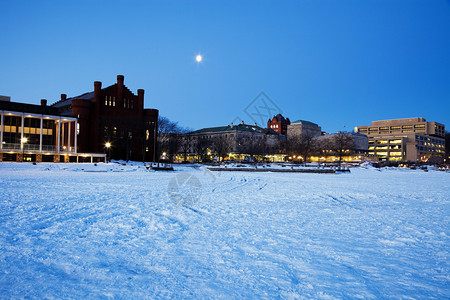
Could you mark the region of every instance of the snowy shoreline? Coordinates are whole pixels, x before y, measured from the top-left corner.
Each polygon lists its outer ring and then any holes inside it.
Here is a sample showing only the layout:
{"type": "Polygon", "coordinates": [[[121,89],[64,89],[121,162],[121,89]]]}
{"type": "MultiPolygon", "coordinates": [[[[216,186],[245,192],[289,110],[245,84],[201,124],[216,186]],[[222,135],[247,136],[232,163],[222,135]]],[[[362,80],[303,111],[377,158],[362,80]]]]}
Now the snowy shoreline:
{"type": "Polygon", "coordinates": [[[97,164],[45,164],[1,163],[0,168],[0,297],[13,298],[310,298],[318,299],[353,298],[446,298],[450,293],[450,274],[449,251],[450,173],[393,168],[374,169],[354,168],[346,176],[294,173],[212,172],[201,166],[175,166],[175,172],[149,172],[143,165],[97,164]],[[174,205],[167,188],[174,182],[180,196],[195,194],[196,200],[190,208],[174,205]],[[183,176],[197,181],[196,190],[179,179],[183,176]]]}

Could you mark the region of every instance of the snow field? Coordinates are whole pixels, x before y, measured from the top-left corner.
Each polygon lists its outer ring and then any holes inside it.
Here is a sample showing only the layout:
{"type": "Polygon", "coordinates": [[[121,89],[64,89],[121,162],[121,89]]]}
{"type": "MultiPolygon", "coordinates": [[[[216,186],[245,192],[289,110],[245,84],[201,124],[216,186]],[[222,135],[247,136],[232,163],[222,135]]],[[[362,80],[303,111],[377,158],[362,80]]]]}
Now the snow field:
{"type": "MultiPolygon", "coordinates": [[[[1,163],[0,171],[0,297],[11,298],[319,298],[327,299],[352,298],[447,298],[450,293],[449,253],[450,173],[393,169],[353,169],[351,174],[329,174],[213,172],[187,166],[176,167],[176,172],[149,172],[138,165],[133,166],[74,164],[29,164],[1,163]],[[169,199],[168,184],[178,173],[194,175],[201,183],[201,198],[190,208],[177,206],[169,199]]],[[[185,194],[190,188],[186,186],[179,190],[185,194]]]]}

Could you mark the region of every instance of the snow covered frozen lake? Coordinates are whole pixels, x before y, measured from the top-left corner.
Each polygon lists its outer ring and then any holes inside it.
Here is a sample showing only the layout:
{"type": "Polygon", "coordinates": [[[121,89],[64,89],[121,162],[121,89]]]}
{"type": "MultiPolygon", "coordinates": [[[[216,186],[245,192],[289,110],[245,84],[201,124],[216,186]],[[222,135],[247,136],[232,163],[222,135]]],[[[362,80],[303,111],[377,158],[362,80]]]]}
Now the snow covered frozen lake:
{"type": "Polygon", "coordinates": [[[318,299],[363,298],[450,298],[449,226],[450,206],[450,173],[435,171],[354,168],[350,174],[252,173],[244,172],[211,172],[202,168],[176,167],[176,172],[149,172],[144,167],[115,165],[0,163],[0,298],[313,298],[318,299]],[[174,205],[179,199],[193,200],[191,208],[174,205]],[[181,185],[186,178],[193,186],[181,185]]]}

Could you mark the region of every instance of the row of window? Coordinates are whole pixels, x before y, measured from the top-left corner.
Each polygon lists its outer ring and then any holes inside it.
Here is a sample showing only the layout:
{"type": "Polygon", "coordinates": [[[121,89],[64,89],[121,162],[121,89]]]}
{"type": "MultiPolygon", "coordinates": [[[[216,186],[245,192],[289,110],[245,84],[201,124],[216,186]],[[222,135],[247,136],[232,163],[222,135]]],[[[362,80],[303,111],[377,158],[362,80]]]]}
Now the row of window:
{"type": "MultiPolygon", "coordinates": [[[[126,131],[123,129],[119,129],[115,126],[111,127],[111,129],[108,125],[103,127],[103,132],[104,138],[108,140],[111,139],[119,138],[123,139],[125,137],[129,139],[130,141],[133,137],[133,132],[131,131],[126,131]]],[[[147,129],[145,132],[146,140],[148,140],[153,137],[153,130],[151,130],[147,129]]]]}
{"type": "Polygon", "coordinates": [[[377,144],[401,144],[402,142],[402,140],[400,139],[396,139],[392,140],[378,140],[374,141],[372,140],[368,142],[370,146],[371,145],[372,145],[376,143],[377,144]]]}
{"type": "Polygon", "coordinates": [[[416,141],[422,141],[429,142],[437,144],[444,145],[445,143],[446,142],[442,139],[437,139],[428,137],[420,136],[416,135],[416,141]]]}
{"type": "MultiPolygon", "coordinates": [[[[3,140],[2,142],[9,144],[20,144],[21,142],[22,135],[19,133],[8,132],[4,132],[3,135],[3,140]]],[[[27,144],[39,144],[40,142],[40,135],[38,134],[24,134],[24,137],[27,138],[27,144]]],[[[54,145],[54,139],[53,135],[43,135],[42,138],[43,145],[54,145]]]]}
{"type": "MultiPolygon", "coordinates": [[[[22,117],[18,116],[11,116],[5,115],[3,118],[3,124],[0,125],[10,126],[21,127],[22,125],[22,117]]],[[[40,128],[40,123],[41,119],[39,118],[33,118],[25,117],[24,120],[24,127],[29,127],[40,128]]],[[[53,120],[43,119],[43,128],[47,128],[48,129],[53,128],[55,124],[55,120],[53,120]]]]}
{"type": "Polygon", "coordinates": [[[443,153],[446,152],[442,149],[437,149],[434,147],[428,147],[420,146],[416,146],[416,147],[419,151],[423,151],[435,153],[443,153]]]}
{"type": "MultiPolygon", "coordinates": [[[[22,129],[22,127],[16,126],[7,126],[5,125],[3,129],[4,134],[5,133],[7,132],[16,133],[21,133],[22,129]]],[[[40,134],[40,128],[28,127],[24,127],[24,133],[27,134],[40,134]]],[[[53,133],[53,129],[49,129],[43,128],[42,133],[44,135],[52,135],[53,133]]],[[[0,126],[0,128],[1,130],[2,126],[0,126]]]]}
{"type": "Polygon", "coordinates": [[[400,149],[402,148],[401,145],[393,145],[389,146],[376,146],[378,147],[371,146],[367,149],[371,150],[381,150],[392,149],[390,150],[400,149]]]}
{"type": "MultiPolygon", "coordinates": [[[[116,106],[116,97],[114,96],[105,96],[105,100],[104,104],[105,106],[114,107],[116,106]]],[[[124,98],[123,104],[123,108],[130,109],[134,109],[134,101],[135,100],[131,99],[124,98]]]]}
{"type": "Polygon", "coordinates": [[[402,152],[400,151],[393,151],[389,152],[385,151],[378,152],[380,151],[369,151],[368,154],[371,155],[375,155],[383,157],[400,157],[402,156],[402,152]]]}

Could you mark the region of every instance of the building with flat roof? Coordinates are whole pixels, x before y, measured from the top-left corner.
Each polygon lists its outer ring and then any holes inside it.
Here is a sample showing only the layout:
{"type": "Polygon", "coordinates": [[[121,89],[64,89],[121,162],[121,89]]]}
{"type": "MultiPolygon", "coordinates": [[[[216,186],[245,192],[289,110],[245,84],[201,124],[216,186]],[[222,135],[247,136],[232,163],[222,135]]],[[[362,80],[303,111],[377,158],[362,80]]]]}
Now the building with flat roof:
{"type": "Polygon", "coordinates": [[[287,136],[288,140],[292,138],[305,137],[314,137],[319,136],[322,134],[321,127],[314,123],[309,121],[302,120],[298,120],[293,122],[292,122],[288,125],[287,126],[287,136]]]}
{"type": "Polygon", "coordinates": [[[11,102],[9,97],[3,97],[0,103],[0,161],[56,162],[82,162],[105,161],[105,155],[97,153],[81,153],[77,151],[78,146],[77,141],[77,118],[61,115],[59,109],[47,106],[47,100],[41,99],[41,105],[37,105],[15,102],[11,102]]]}
{"type": "Polygon", "coordinates": [[[399,119],[375,121],[369,126],[359,126],[355,128],[355,132],[367,135],[369,139],[369,149],[368,153],[378,156],[380,160],[385,161],[434,162],[439,162],[443,160],[445,151],[445,126],[437,122],[427,122],[425,118],[409,118],[405,119],[399,119]]]}

